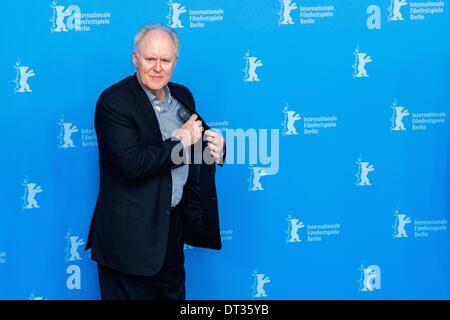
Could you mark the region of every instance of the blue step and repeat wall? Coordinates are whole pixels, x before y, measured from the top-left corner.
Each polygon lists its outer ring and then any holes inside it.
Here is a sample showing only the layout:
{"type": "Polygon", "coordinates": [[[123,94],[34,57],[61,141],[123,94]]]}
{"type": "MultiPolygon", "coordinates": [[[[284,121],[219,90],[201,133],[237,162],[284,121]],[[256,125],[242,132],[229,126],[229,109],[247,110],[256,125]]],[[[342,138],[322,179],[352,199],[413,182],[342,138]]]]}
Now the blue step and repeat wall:
{"type": "Polygon", "coordinates": [[[105,88],[133,73],[132,55],[134,33],[145,23],[159,23],[174,28],[181,40],[180,57],[172,80],[187,85],[195,96],[198,110],[209,124],[227,136],[228,164],[217,170],[222,246],[221,252],[185,246],[188,299],[450,299],[450,238],[448,223],[450,205],[449,132],[447,113],[450,101],[450,15],[447,1],[403,0],[73,0],[2,0],[0,13],[1,35],[0,68],[1,134],[0,299],[99,299],[96,265],[83,249],[98,190],[98,151],[93,121],[96,99],[105,88]]]}

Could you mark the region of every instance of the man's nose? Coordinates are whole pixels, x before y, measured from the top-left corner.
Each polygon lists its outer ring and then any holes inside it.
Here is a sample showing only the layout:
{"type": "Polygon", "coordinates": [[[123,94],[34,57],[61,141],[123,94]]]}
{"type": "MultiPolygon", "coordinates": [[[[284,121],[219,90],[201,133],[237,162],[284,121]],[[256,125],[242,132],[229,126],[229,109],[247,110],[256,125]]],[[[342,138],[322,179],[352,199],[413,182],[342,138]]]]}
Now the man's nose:
{"type": "Polygon", "coordinates": [[[154,68],[156,72],[160,72],[162,68],[161,65],[161,60],[158,59],[155,64],[154,68]]]}

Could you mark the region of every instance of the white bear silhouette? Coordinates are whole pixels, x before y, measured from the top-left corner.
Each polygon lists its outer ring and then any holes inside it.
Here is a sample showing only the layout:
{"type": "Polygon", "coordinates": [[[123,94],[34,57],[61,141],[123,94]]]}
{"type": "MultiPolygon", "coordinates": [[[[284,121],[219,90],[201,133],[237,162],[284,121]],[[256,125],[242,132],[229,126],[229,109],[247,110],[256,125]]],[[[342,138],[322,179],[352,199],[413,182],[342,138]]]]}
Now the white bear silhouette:
{"type": "Polygon", "coordinates": [[[399,20],[404,20],[400,10],[401,7],[407,5],[407,2],[404,0],[393,0],[394,4],[393,5],[392,13],[392,17],[389,19],[394,21],[399,20]]]}
{"type": "Polygon", "coordinates": [[[170,3],[170,4],[172,8],[172,22],[171,27],[174,28],[183,28],[181,21],[179,18],[179,16],[183,13],[187,12],[185,7],[183,5],[182,7],[180,3],[170,3]]]}
{"type": "Polygon", "coordinates": [[[360,180],[359,185],[371,185],[371,184],[368,178],[368,173],[375,170],[375,168],[367,162],[360,162],[361,173],[360,174],[360,180]]]}
{"type": "Polygon", "coordinates": [[[267,295],[264,289],[264,285],[267,283],[271,282],[271,280],[263,274],[256,274],[257,280],[257,286],[256,290],[257,290],[255,297],[266,297],[267,295]]]}
{"type": "Polygon", "coordinates": [[[408,237],[405,228],[406,224],[408,224],[412,222],[410,218],[405,214],[398,214],[397,216],[398,220],[397,233],[395,237],[408,237]]]}
{"type": "Polygon", "coordinates": [[[69,16],[71,15],[71,10],[68,9],[64,10],[65,7],[63,6],[57,5],[59,6],[52,5],[52,6],[56,11],[56,28],[52,31],[57,32],[59,32],[64,31],[62,32],[67,32],[68,30],[64,22],[64,19],[69,16]]]}
{"type": "Polygon", "coordinates": [[[408,110],[401,106],[396,106],[395,108],[394,106],[395,114],[395,126],[392,130],[396,131],[405,130],[406,130],[404,125],[403,123],[403,119],[404,117],[409,115],[409,114],[408,110]]]}
{"type": "Polygon", "coordinates": [[[32,92],[28,83],[29,76],[30,77],[36,76],[33,69],[29,70],[27,69],[30,67],[24,66],[20,66],[15,68],[18,69],[20,73],[20,78],[19,82],[20,88],[16,91],[19,92],[32,92]]]}
{"type": "Polygon", "coordinates": [[[27,191],[28,195],[27,196],[27,205],[25,208],[27,209],[38,208],[40,207],[37,202],[35,198],[36,194],[39,193],[43,191],[43,189],[35,183],[27,183],[26,185],[27,187],[27,191]]]}
{"type": "Polygon", "coordinates": [[[69,237],[70,243],[70,257],[67,259],[70,261],[81,260],[81,258],[78,252],[78,247],[85,244],[82,238],[80,240],[78,236],[71,236],[69,237]]]}
{"type": "Polygon", "coordinates": [[[295,113],[295,111],[294,111],[289,110],[284,112],[287,114],[288,119],[287,126],[287,131],[284,133],[287,135],[296,135],[298,134],[294,125],[296,121],[300,120],[301,118],[301,116],[300,115],[295,113]]]}
{"type": "Polygon", "coordinates": [[[362,291],[374,291],[375,280],[377,276],[377,274],[376,270],[370,267],[368,267],[363,269],[364,274],[363,287],[361,290],[362,291]]]}
{"type": "Polygon", "coordinates": [[[253,191],[262,190],[260,191],[264,190],[260,182],[260,178],[263,176],[266,176],[267,174],[266,170],[260,167],[254,167],[253,170],[253,175],[252,184],[254,186],[250,189],[253,191]]]}
{"type": "Polygon", "coordinates": [[[64,143],[62,146],[62,148],[74,148],[75,146],[71,137],[72,134],[79,131],[76,126],[71,123],[63,123],[64,132],[63,139],[64,143]]]}
{"type": "Polygon", "coordinates": [[[366,63],[371,62],[372,62],[372,60],[370,56],[367,56],[367,54],[362,52],[358,53],[357,54],[358,62],[357,71],[358,71],[355,77],[368,77],[367,71],[366,71],[365,67],[366,63]]]}
{"type": "Polygon", "coordinates": [[[291,11],[297,9],[296,3],[292,3],[291,5],[292,0],[283,0],[283,20],[279,23],[282,24],[294,24],[294,23],[291,16],[291,11]]]}
{"type": "Polygon", "coordinates": [[[257,74],[256,73],[256,68],[259,67],[263,66],[261,60],[257,60],[257,57],[249,56],[247,58],[249,64],[248,75],[246,81],[252,82],[253,81],[260,81],[257,74]]]}
{"type": "Polygon", "coordinates": [[[291,230],[290,234],[291,238],[287,241],[290,242],[299,242],[303,241],[299,238],[298,231],[300,228],[304,228],[304,224],[303,221],[298,221],[300,220],[296,218],[292,218],[291,220],[290,218],[291,226],[291,230]]]}

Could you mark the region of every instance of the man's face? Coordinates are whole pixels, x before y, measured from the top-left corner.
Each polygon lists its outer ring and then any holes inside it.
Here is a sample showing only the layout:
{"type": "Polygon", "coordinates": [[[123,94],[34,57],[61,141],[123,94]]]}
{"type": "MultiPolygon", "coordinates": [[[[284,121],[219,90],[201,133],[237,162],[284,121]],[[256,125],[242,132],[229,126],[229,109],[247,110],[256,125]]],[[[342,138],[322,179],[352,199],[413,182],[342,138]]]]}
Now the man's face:
{"type": "Polygon", "coordinates": [[[161,92],[162,88],[169,82],[177,60],[175,46],[170,36],[166,32],[159,30],[152,30],[147,33],[142,40],[138,48],[133,53],[133,61],[136,67],[138,76],[141,83],[151,90],[156,93],[161,92]]]}

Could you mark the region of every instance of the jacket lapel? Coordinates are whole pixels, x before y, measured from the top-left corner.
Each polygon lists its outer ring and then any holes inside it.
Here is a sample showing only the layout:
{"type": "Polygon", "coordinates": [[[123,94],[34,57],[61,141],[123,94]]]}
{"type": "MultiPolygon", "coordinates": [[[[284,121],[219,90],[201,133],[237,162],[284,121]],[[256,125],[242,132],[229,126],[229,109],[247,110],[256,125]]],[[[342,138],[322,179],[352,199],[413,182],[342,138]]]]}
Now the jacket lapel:
{"type": "Polygon", "coordinates": [[[147,95],[137,79],[137,74],[135,73],[132,77],[130,84],[133,93],[135,97],[136,102],[139,108],[141,109],[143,117],[147,119],[148,126],[149,130],[153,131],[152,133],[159,137],[162,142],[162,137],[160,128],[159,123],[156,116],[155,111],[147,95]]]}
{"type": "Polygon", "coordinates": [[[178,90],[177,91],[177,87],[173,86],[169,81],[168,86],[173,97],[179,101],[182,105],[186,107],[190,110],[192,114],[197,114],[199,118],[203,123],[204,130],[206,130],[210,129],[210,128],[206,122],[201,116],[198,112],[198,111],[194,109],[194,107],[189,101],[184,93],[178,90]]]}
{"type": "Polygon", "coordinates": [[[187,97],[183,94],[174,86],[173,86],[169,81],[168,86],[173,97],[177,100],[184,106],[188,108],[191,112],[191,113],[195,113],[195,111],[194,106],[191,105],[186,98],[187,97]]]}

